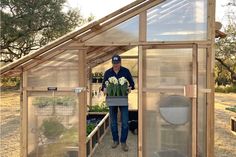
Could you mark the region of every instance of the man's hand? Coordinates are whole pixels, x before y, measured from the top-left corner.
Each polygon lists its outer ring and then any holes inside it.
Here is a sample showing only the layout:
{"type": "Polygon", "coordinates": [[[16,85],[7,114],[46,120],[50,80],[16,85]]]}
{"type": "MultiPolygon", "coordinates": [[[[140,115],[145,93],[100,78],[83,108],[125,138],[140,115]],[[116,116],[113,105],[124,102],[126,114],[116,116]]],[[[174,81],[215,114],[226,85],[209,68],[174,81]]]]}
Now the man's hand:
{"type": "Polygon", "coordinates": [[[104,87],[103,92],[106,96],[107,92],[107,89],[105,88],[104,87]]]}
{"type": "Polygon", "coordinates": [[[131,93],[131,87],[128,87],[128,93],[131,93]]]}

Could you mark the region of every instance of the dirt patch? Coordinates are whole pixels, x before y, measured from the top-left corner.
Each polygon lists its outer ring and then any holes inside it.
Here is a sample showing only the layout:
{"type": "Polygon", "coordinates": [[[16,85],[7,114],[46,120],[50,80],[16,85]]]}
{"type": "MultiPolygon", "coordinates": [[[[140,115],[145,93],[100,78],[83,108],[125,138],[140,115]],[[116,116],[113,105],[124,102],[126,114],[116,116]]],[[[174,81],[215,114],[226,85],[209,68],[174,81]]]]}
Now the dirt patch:
{"type": "Polygon", "coordinates": [[[1,92],[0,101],[0,146],[0,156],[3,157],[19,157],[20,155],[20,93],[18,92],[14,92],[10,91],[12,92],[1,92]]]}
{"type": "Polygon", "coordinates": [[[228,94],[216,93],[215,96],[215,147],[214,145],[215,151],[215,157],[235,157],[236,155],[236,136],[231,133],[230,128],[230,117],[232,116],[236,116],[236,113],[231,111],[225,110],[226,107],[236,105],[236,94],[228,94]]]}

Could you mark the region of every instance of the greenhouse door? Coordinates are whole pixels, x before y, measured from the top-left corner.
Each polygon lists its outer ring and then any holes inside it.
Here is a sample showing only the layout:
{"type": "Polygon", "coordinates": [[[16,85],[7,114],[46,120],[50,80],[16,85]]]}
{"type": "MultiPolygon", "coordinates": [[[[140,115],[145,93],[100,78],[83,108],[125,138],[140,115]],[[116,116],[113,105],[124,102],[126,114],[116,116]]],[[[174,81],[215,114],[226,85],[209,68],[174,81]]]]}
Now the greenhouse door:
{"type": "Polygon", "coordinates": [[[69,91],[64,91],[58,90],[54,87],[48,87],[48,91],[28,91],[28,129],[27,133],[28,153],[27,157],[39,157],[43,156],[54,157],[66,155],[72,154],[71,153],[72,148],[78,149],[78,118],[79,114],[78,111],[79,103],[77,95],[73,92],[69,91]]]}
{"type": "Polygon", "coordinates": [[[139,94],[139,130],[141,133],[139,136],[139,156],[166,157],[196,157],[197,141],[197,61],[197,44],[187,44],[185,45],[153,45],[140,47],[139,52],[139,77],[140,75],[139,85],[140,89],[139,94]]]}

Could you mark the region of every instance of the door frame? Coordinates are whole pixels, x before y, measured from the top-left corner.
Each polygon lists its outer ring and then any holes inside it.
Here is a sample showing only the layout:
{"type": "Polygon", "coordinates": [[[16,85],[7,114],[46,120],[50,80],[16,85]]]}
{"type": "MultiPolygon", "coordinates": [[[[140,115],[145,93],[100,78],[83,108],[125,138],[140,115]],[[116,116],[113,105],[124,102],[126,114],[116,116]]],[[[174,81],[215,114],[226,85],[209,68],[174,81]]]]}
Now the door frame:
{"type": "Polygon", "coordinates": [[[138,49],[138,88],[139,86],[138,95],[138,133],[139,131],[138,138],[138,157],[143,157],[143,126],[143,101],[142,97],[143,91],[143,59],[146,49],[178,49],[191,48],[192,50],[192,81],[191,85],[183,87],[187,97],[191,98],[192,105],[191,112],[191,157],[197,157],[198,133],[198,104],[197,100],[198,96],[198,44],[194,43],[187,43],[185,44],[151,44],[147,46],[139,46],[138,49]]]}

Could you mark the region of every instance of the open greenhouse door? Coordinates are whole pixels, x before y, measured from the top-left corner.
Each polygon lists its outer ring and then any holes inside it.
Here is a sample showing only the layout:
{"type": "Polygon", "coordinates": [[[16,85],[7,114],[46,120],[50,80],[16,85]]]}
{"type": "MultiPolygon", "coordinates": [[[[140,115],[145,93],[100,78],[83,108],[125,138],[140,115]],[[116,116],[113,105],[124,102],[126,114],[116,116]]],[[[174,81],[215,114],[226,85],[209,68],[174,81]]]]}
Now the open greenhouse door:
{"type": "Polygon", "coordinates": [[[139,47],[139,74],[140,78],[139,83],[139,133],[139,157],[143,156],[172,157],[197,157],[197,75],[197,60],[198,52],[196,44],[177,44],[175,45],[152,45],[139,47]]]}

